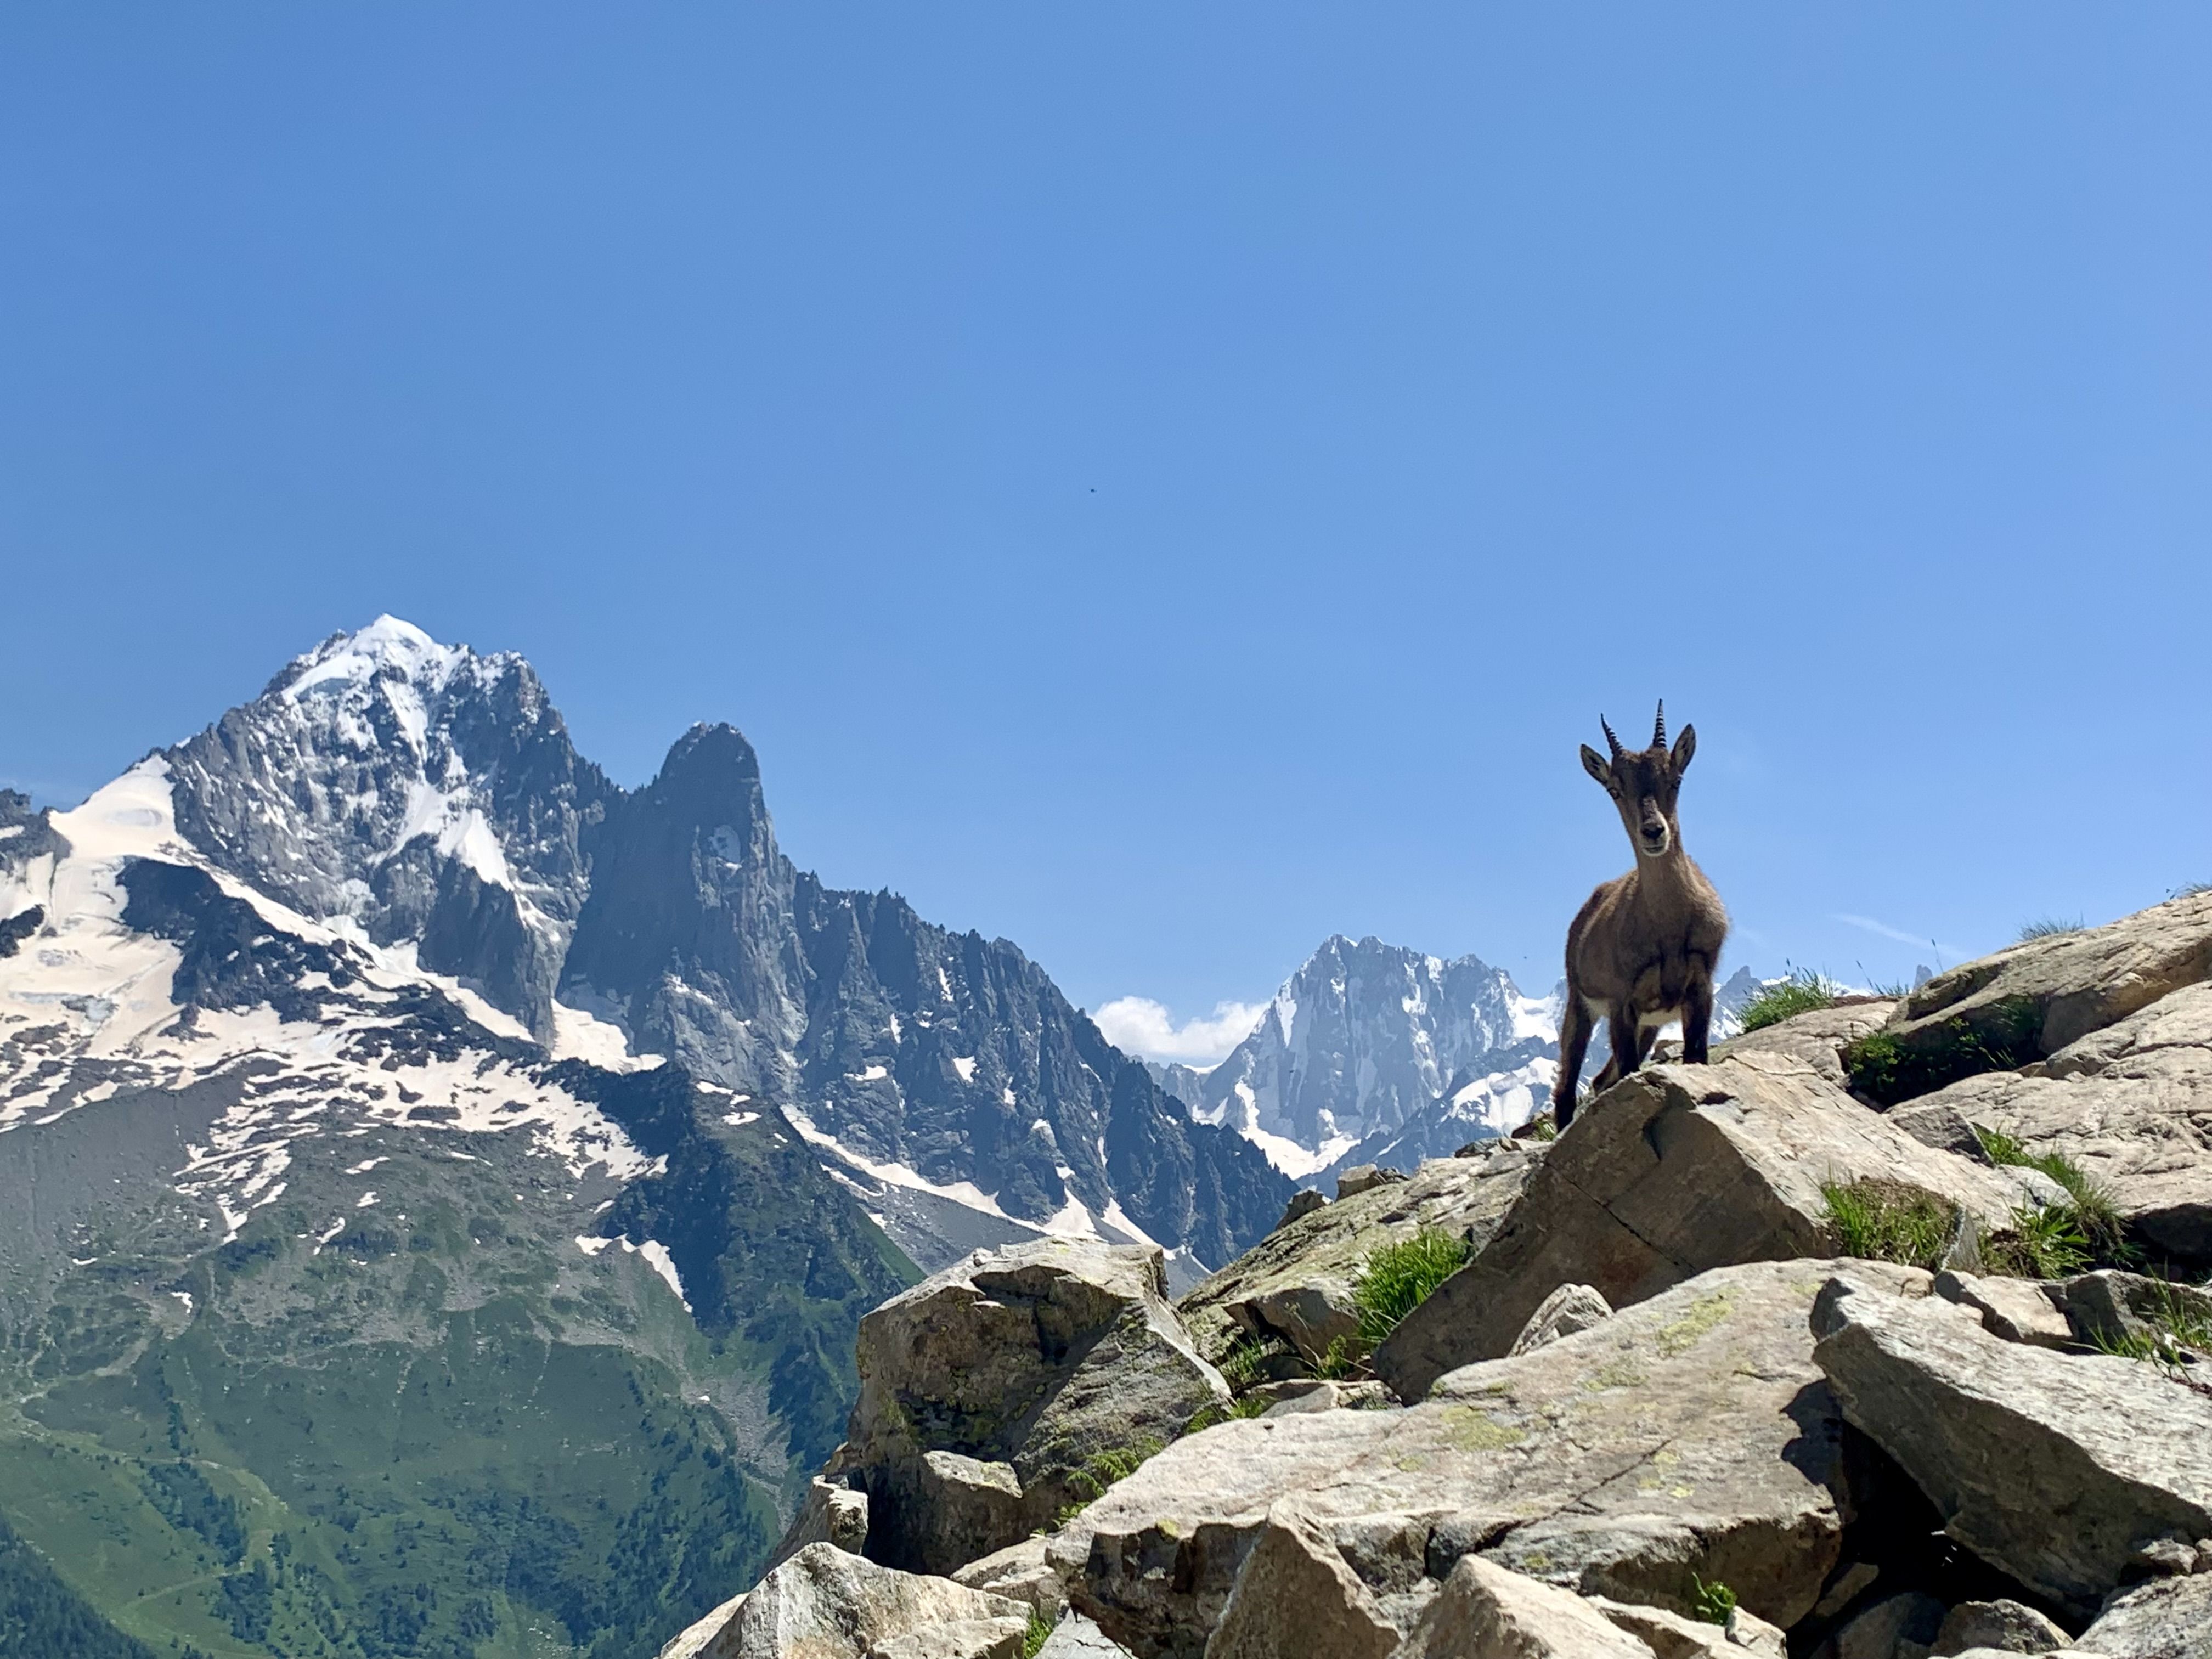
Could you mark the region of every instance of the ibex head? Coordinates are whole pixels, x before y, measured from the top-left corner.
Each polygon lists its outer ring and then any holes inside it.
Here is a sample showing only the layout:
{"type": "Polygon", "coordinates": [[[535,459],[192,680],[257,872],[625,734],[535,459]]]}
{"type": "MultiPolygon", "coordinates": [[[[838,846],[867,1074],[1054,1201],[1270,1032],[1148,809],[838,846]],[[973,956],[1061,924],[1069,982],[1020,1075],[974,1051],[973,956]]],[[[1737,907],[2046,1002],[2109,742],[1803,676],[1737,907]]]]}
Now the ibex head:
{"type": "Polygon", "coordinates": [[[1612,752],[1609,760],[1586,744],[1579,750],[1584,769],[1611,793],[1639,857],[1661,858],[1679,843],[1676,803],[1680,778],[1695,751],[1694,726],[1684,726],[1670,750],[1667,743],[1662,701],[1659,707],[1651,747],[1640,752],[1626,750],[1602,716],[1600,720],[1612,752]]]}

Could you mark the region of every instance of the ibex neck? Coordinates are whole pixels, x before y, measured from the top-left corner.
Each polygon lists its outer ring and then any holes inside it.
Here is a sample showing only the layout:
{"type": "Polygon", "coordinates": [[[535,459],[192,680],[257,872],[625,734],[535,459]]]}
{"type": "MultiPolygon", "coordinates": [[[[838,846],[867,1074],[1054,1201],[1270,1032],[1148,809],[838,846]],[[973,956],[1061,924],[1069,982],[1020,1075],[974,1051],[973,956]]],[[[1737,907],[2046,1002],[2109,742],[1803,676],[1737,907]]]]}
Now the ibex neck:
{"type": "Polygon", "coordinates": [[[1651,856],[1638,852],[1637,871],[1639,889],[1655,897],[1667,896],[1690,889],[1695,883],[1694,869],[1677,836],[1664,854],[1651,856]]]}

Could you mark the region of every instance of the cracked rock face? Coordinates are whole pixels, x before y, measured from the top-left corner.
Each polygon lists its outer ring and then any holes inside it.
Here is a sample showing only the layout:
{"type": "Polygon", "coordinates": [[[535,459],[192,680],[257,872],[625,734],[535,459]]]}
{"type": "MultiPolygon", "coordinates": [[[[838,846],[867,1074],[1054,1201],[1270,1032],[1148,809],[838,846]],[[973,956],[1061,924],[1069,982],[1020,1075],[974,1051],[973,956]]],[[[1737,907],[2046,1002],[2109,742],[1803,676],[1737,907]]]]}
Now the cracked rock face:
{"type": "Polygon", "coordinates": [[[1953,1538],[2039,1595],[2087,1617],[2122,1583],[2139,1550],[2169,1536],[2212,1536],[2212,1400],[2143,1364],[2100,1354],[2063,1355],[1988,1334],[1972,1310],[1937,1298],[1916,1302],[1865,1287],[1857,1263],[1823,1291],[1815,1323],[1821,1334],[1814,1356],[1832,1382],[1845,1417],[1888,1453],[1932,1501],[1953,1538]]]}
{"type": "Polygon", "coordinates": [[[1565,1284],[1589,1285],[1616,1309],[1639,1302],[1709,1268],[1747,1261],[1821,1257],[1833,1249],[1823,1185],[1877,1178],[1918,1187],[1957,1204],[1994,1230],[2026,1199],[2015,1177],[1923,1145],[1835,1088],[1803,1060],[1757,1050],[1708,1066],[1648,1066],[1593,1100],[1550,1150],[1522,1197],[1474,1258],[1407,1316],[1373,1357],[1376,1371],[1403,1397],[1416,1398],[1453,1366],[1505,1353],[1545,1298],[1565,1284]]]}
{"type": "Polygon", "coordinates": [[[2034,1153],[2057,1152],[2069,1158],[2106,1189],[2130,1231],[2158,1256],[2192,1269],[2212,1267],[2212,984],[2183,988],[2018,1072],[1991,1073],[1960,1081],[1915,1103],[1950,1107],[1970,1121],[2014,1136],[2034,1153]]]}
{"type": "Polygon", "coordinates": [[[1196,1352],[1167,1301],[1160,1250],[1054,1239],[969,1259],[880,1306],[862,1319],[857,1344],[862,1390],[835,1472],[870,1493],[869,1554],[894,1565],[945,1573],[1018,1540],[1105,1485],[1109,1464],[1130,1464],[1179,1435],[1201,1409],[1227,1406],[1227,1385],[1196,1352]]]}
{"type": "MultiPolygon", "coordinates": [[[[1559,1587],[1692,1612],[1692,1575],[1732,1585],[1748,1610],[1784,1627],[1810,1610],[1838,1555],[1841,1418],[1813,1356],[1808,1315],[1834,1264],[1787,1261],[1717,1269],[1528,1354],[1467,1367],[1443,1379],[1428,1402],[1397,1412],[1330,1412],[1226,1423],[1171,1445],[1072,1520],[1048,1547],[1076,1605],[1139,1656],[1200,1654],[1273,1505],[1291,1498],[1371,1588],[1443,1577],[1469,1553],[1559,1587]]],[[[1903,1296],[1925,1295],[1929,1277],[1912,1269],[1850,1263],[1903,1296]]]]}

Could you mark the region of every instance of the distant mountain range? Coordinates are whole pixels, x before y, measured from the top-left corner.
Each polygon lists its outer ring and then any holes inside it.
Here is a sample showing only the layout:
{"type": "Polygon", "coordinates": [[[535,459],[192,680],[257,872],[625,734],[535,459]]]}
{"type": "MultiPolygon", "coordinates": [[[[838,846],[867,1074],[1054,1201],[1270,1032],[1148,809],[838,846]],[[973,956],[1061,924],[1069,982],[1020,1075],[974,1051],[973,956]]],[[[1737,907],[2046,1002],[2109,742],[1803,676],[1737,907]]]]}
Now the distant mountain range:
{"type": "Polygon", "coordinates": [[[1279,1217],[1293,1183],[1233,1128],[1194,1120],[1012,945],[932,926],[895,895],[829,890],[778,849],[751,747],[728,726],[695,726],[645,788],[624,791],[580,756],[526,661],[441,644],[388,617],[296,659],[256,698],[62,813],[0,792],[0,1509],[90,1604],[160,1650],[383,1656],[640,1655],[750,1580],[793,1490],[841,1435],[859,1315],[971,1246],[1050,1232],[1160,1243],[1184,1282],[1242,1251],[1279,1217]]]}
{"type": "MultiPolygon", "coordinates": [[[[1184,1102],[1197,1121],[1236,1128],[1283,1171],[1304,1184],[1328,1187],[1341,1170],[1368,1162],[1410,1171],[1476,1139],[1508,1133],[1547,1104],[1558,1070],[1558,1021],[1565,988],[1540,999],[1525,996],[1505,972],[1470,956],[1446,960],[1367,937],[1354,942],[1340,935],[1330,937],[1277,992],[1255,1029],[1215,1067],[1150,1063],[1154,1081],[1184,1102]]],[[[1740,968],[1716,999],[1723,1027],[1760,983],[1740,968]]],[[[1584,1079],[1594,1077],[1610,1053],[1601,1031],[1584,1065],[1584,1079]]]]}

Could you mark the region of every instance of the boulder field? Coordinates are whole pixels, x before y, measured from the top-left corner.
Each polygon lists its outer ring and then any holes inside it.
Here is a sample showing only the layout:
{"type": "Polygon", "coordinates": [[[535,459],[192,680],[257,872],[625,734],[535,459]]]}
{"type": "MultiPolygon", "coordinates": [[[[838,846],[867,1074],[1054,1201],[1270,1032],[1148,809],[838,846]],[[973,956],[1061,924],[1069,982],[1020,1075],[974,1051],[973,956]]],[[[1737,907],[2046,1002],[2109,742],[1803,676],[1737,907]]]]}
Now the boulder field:
{"type": "Polygon", "coordinates": [[[1891,1000],[1853,999],[1735,1038],[1705,1066],[1650,1065],[1589,1102],[1558,1139],[1477,1144],[1401,1179],[1363,1168],[1332,1201],[1302,1194],[1267,1239],[1174,1302],[1158,1249],[1053,1239],[972,1256],[882,1305],[859,1328],[860,1403],[759,1585],[681,1636],[663,1659],[1993,1659],[2001,1655],[2212,1659],[2212,1296],[2199,1286],[2212,1261],[2212,896],[2194,894],[2100,928],[2026,942],[1891,1000]],[[1363,1287],[1380,1250],[1441,1243],[1439,1278],[1385,1330],[1363,1287]]]}

